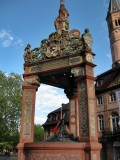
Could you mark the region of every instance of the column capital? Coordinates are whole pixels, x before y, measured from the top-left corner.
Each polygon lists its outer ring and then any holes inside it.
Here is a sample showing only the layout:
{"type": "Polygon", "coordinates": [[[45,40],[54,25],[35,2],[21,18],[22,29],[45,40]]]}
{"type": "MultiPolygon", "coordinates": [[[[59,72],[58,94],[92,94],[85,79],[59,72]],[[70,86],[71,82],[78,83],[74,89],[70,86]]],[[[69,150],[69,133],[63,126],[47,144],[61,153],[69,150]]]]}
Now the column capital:
{"type": "Polygon", "coordinates": [[[31,76],[25,76],[24,78],[24,82],[23,89],[36,89],[37,90],[40,85],[40,80],[39,76],[35,75],[31,76]]]}

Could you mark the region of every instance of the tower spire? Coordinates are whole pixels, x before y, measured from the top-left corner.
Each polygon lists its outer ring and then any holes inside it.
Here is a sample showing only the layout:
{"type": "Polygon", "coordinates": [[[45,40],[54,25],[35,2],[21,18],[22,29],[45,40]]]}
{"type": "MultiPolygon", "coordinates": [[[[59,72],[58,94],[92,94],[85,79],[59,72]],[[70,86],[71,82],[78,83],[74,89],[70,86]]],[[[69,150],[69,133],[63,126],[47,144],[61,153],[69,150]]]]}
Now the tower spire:
{"type": "Polygon", "coordinates": [[[120,11],[120,1],[118,0],[110,0],[109,8],[108,9],[109,14],[110,13],[118,11],[120,11]]]}
{"type": "Polygon", "coordinates": [[[116,67],[116,66],[120,65],[120,1],[118,0],[110,0],[110,2],[107,15],[106,20],[107,20],[109,33],[110,43],[111,48],[112,62],[113,62],[112,67],[116,67]]]}

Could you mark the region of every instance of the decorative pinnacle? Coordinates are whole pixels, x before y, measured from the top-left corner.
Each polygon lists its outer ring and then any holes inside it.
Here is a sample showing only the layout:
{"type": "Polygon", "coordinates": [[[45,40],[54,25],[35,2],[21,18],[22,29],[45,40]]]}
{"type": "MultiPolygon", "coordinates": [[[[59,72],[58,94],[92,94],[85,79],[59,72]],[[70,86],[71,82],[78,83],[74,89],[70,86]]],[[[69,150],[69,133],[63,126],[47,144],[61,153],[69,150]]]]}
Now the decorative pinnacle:
{"type": "Polygon", "coordinates": [[[60,0],[60,5],[64,5],[64,0],[60,0]]]}

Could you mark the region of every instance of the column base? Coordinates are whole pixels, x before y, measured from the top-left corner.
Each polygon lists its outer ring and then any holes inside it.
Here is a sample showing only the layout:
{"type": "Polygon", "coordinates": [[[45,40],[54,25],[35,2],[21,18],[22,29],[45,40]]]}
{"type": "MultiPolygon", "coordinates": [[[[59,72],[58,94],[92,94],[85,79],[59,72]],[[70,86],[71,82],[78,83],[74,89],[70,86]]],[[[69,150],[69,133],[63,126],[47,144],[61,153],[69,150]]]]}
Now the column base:
{"type": "Polygon", "coordinates": [[[97,143],[90,143],[70,142],[66,143],[62,142],[43,142],[39,143],[24,143],[26,144],[20,143],[18,146],[18,160],[37,160],[35,159],[44,160],[61,160],[59,159],[68,160],[100,160],[100,154],[101,144],[97,143]]]}

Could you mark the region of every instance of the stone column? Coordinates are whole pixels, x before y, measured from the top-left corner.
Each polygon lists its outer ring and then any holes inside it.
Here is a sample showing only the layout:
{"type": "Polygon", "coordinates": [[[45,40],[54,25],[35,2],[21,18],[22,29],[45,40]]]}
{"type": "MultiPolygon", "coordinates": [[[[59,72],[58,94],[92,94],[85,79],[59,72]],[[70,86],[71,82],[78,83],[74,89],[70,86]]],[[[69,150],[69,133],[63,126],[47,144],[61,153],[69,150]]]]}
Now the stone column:
{"type": "Polygon", "coordinates": [[[24,77],[23,93],[22,106],[21,124],[20,129],[20,143],[18,145],[18,159],[20,160],[24,160],[25,158],[23,150],[24,150],[24,144],[26,143],[33,142],[34,134],[34,118],[35,106],[36,92],[40,84],[39,79],[39,77],[34,75],[35,76],[24,77]]]}
{"type": "Polygon", "coordinates": [[[79,137],[79,122],[78,117],[79,119],[78,114],[78,101],[77,97],[73,97],[69,99],[69,130],[71,134],[72,132],[75,137],[79,137]]]}
{"type": "Polygon", "coordinates": [[[84,69],[84,75],[76,79],[76,81],[78,88],[78,101],[79,119],[79,128],[80,142],[84,142],[86,146],[85,145],[85,150],[86,160],[90,160],[88,159],[95,160],[100,160],[100,152],[101,146],[98,142],[98,136],[97,123],[96,108],[96,104],[95,91],[94,82],[95,78],[94,77],[93,68],[95,65],[91,63],[88,63],[86,62],[83,67],[84,69]]]}
{"type": "Polygon", "coordinates": [[[68,97],[69,101],[69,133],[71,133],[75,136],[73,137],[79,137],[79,116],[78,112],[79,114],[78,107],[78,102],[77,91],[77,87],[74,83],[73,81],[73,85],[69,90],[65,90],[66,96],[68,97]]]}

